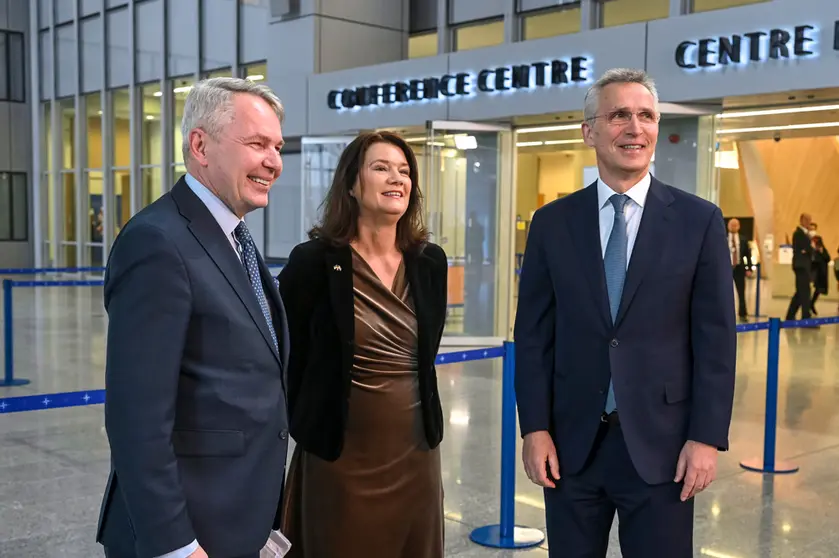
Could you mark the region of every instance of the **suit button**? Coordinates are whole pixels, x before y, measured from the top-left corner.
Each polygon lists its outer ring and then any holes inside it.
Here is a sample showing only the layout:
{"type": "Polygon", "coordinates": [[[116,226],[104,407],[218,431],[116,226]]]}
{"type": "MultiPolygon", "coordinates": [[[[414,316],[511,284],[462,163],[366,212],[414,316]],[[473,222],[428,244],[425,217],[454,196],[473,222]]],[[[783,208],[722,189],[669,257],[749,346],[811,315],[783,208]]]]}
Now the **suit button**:
{"type": "Polygon", "coordinates": [[[618,347],[619,343],[617,339],[612,339],[610,343],[610,345],[613,349],[614,348],[618,347]]]}
{"type": "Polygon", "coordinates": [[[286,429],[282,429],[279,434],[280,439],[285,440],[288,438],[288,432],[286,429]]]}

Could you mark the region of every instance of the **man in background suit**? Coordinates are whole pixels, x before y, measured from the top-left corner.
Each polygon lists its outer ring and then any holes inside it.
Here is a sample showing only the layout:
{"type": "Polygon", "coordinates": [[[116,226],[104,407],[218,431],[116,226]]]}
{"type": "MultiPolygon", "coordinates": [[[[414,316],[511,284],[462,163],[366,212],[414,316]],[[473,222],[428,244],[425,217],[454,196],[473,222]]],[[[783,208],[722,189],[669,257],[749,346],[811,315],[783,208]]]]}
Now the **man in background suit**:
{"type": "Polygon", "coordinates": [[[267,206],[269,190],[282,171],[282,103],[267,87],[239,79],[217,78],[195,84],[186,99],[182,126],[184,160],[188,173],[166,194],[132,218],[115,241],[106,272],[104,295],[109,318],[107,351],[105,422],[111,449],[112,467],[102,505],[97,536],[109,558],[257,558],[273,527],[278,525],[288,434],[284,372],[289,348],[285,313],[278,289],[254,244],[243,218],[250,210],[267,206]]]}
{"type": "Polygon", "coordinates": [[[800,215],[800,224],[794,231],[792,240],[793,248],[793,255],[792,266],[795,276],[795,292],[790,302],[785,320],[795,320],[798,309],[801,308],[801,319],[810,319],[811,296],[810,287],[812,279],[813,248],[809,231],[812,223],[812,217],[806,213],[800,215]]]}
{"type": "Polygon", "coordinates": [[[516,388],[526,474],[544,489],[550,556],[566,558],[605,558],[614,514],[619,515],[621,551],[624,558],[692,557],[693,496],[707,488],[715,478],[718,451],[726,449],[733,402],[736,341],[730,262],[722,213],[714,204],[655,180],[648,171],[658,136],[658,98],[653,82],[640,70],[614,69],[605,73],[587,93],[582,130],[585,143],[596,151],[599,179],[588,187],[538,209],[532,222],[522,267],[515,329],[516,357],[516,388]]]}
{"type": "Polygon", "coordinates": [[[745,294],[745,281],[746,277],[751,277],[752,260],[748,240],[744,235],[740,233],[740,223],[738,219],[733,218],[728,221],[727,227],[728,229],[728,243],[731,260],[733,278],[738,297],[738,315],[741,321],[746,321],[748,317],[745,294]]]}

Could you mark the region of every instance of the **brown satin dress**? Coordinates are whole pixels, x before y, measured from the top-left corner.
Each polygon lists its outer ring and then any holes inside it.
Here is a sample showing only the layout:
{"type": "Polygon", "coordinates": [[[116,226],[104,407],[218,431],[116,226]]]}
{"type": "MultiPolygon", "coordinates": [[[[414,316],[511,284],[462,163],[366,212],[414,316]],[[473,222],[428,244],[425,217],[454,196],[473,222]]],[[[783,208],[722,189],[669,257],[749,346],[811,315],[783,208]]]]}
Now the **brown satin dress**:
{"type": "Polygon", "coordinates": [[[429,450],[423,426],[418,387],[417,324],[403,263],[396,273],[392,291],[386,287],[362,257],[352,250],[355,323],[355,348],[347,424],[342,454],[336,462],[327,462],[296,447],[290,464],[285,492],[283,532],[293,544],[288,558],[442,558],[444,554],[443,494],[439,448],[429,450]]]}

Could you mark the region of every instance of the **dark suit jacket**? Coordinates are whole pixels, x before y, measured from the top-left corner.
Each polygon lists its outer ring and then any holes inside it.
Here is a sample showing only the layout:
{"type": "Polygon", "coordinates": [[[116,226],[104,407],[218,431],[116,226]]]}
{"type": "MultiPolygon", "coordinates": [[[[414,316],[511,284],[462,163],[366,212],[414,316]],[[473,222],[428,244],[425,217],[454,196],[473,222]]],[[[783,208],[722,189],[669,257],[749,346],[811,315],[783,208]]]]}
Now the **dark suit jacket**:
{"type": "Polygon", "coordinates": [[[543,430],[551,432],[558,449],[561,474],[580,473],[591,451],[604,409],[611,374],[624,438],[637,473],[649,484],[672,482],[679,453],[687,439],[727,449],[734,390],[736,337],[730,258],[721,210],[711,203],[652,179],[629,265],[616,324],[611,321],[600,240],[597,188],[593,185],[538,209],[532,222],[521,272],[515,332],[516,354],[516,390],[522,435],[543,430]]]}
{"type": "Polygon", "coordinates": [[[804,272],[811,273],[813,258],[813,250],[811,240],[808,234],[798,226],[794,231],[792,240],[793,248],[793,258],[792,265],[793,269],[804,272]]]}
{"type": "MultiPolygon", "coordinates": [[[[288,312],[291,348],[288,378],[288,396],[292,438],[306,451],[329,461],[339,459],[343,446],[354,352],[354,304],[352,254],[349,246],[337,247],[320,240],[311,240],[295,247],[279,276],[280,290],[288,312]]],[[[416,312],[418,329],[418,377],[424,427],[429,447],[436,447],[443,438],[443,422],[434,362],[445,325],[447,298],[447,260],[444,251],[438,245],[428,244],[420,254],[404,254],[405,269],[416,312]]]]}
{"type": "MultiPolygon", "coordinates": [[[[740,249],[737,255],[737,268],[742,270],[751,269],[753,264],[752,262],[751,251],[748,243],[749,241],[745,235],[738,233],[739,239],[739,245],[740,249]]],[[[730,243],[729,237],[731,233],[726,231],[726,242],[730,243]]]]}
{"type": "Polygon", "coordinates": [[[107,547],[131,549],[141,558],[161,555],[189,544],[194,538],[214,558],[236,556],[261,550],[279,511],[288,437],[283,371],[289,346],[285,310],[270,272],[260,258],[259,264],[282,354],[278,354],[242,263],[212,214],[181,178],[169,193],[131,218],[116,240],[106,268],[104,299],[109,318],[106,371],[105,423],[111,448],[112,468],[102,507],[96,539],[107,547]]]}

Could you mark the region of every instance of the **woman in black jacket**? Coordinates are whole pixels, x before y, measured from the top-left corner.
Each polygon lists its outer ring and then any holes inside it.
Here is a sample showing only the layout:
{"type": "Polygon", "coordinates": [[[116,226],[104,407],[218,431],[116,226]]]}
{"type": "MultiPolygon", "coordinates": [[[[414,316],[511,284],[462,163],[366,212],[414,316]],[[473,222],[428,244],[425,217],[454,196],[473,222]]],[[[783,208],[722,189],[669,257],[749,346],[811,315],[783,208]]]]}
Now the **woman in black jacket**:
{"type": "Polygon", "coordinates": [[[310,241],[295,247],[278,279],[288,316],[291,348],[288,376],[290,431],[297,444],[288,473],[282,528],[292,544],[291,558],[441,558],[443,554],[443,495],[439,449],[444,427],[434,364],[445,322],[447,291],[447,258],[442,248],[428,242],[423,224],[416,157],[402,138],[389,132],[361,133],[342,153],[325,203],[322,222],[310,232],[310,241]]]}

